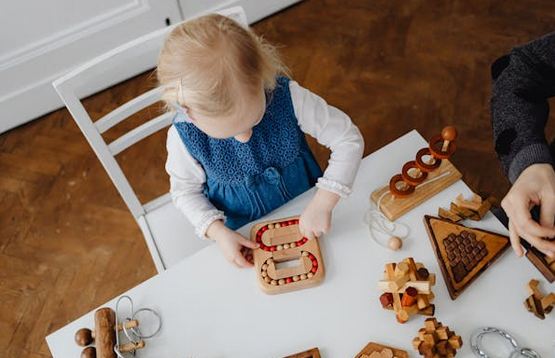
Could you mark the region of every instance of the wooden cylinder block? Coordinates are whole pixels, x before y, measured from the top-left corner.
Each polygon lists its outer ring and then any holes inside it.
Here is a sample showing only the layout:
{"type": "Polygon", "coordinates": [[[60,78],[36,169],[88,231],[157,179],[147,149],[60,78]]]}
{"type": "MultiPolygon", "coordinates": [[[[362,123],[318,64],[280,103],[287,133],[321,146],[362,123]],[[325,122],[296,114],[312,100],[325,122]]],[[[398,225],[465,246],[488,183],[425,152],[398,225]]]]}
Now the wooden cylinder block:
{"type": "Polygon", "coordinates": [[[116,358],[116,355],[114,351],[114,347],[116,342],[115,329],[115,312],[110,308],[100,308],[95,313],[95,339],[97,355],[98,358],[116,358]]]}

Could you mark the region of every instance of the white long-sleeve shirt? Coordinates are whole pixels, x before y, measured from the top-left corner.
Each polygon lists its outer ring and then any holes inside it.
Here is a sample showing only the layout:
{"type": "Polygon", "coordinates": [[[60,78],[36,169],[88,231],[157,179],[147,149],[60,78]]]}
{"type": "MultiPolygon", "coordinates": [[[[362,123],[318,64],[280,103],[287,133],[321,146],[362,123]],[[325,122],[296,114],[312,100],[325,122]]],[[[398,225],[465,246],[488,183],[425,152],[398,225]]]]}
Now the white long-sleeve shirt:
{"type": "MultiPolygon", "coordinates": [[[[302,87],[294,81],[289,81],[292,102],[299,126],[303,132],[315,138],[318,142],[331,150],[331,154],[328,165],[322,177],[318,179],[317,187],[337,194],[344,198],[350,194],[353,182],[359,167],[364,148],[364,143],[361,133],[346,114],[340,110],[327,104],[322,98],[302,87]]],[[[167,147],[168,155],[166,165],[166,170],[170,177],[170,191],[172,199],[175,205],[193,225],[198,236],[204,238],[206,231],[210,224],[216,220],[225,219],[224,213],[216,208],[204,195],[203,191],[206,180],[206,175],[201,165],[191,155],[182,141],[175,127],[171,126],[168,132],[167,141],[167,147]]]]}

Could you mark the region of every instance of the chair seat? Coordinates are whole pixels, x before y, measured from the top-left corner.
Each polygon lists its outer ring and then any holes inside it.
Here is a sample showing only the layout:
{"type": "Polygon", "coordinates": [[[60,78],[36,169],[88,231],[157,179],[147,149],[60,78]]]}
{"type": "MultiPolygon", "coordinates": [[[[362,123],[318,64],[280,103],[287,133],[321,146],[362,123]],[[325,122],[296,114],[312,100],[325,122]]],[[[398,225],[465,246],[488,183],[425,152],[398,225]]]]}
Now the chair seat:
{"type": "Polygon", "coordinates": [[[151,233],[146,232],[142,224],[143,233],[147,238],[151,234],[164,264],[167,269],[212,243],[196,236],[194,228],[180,211],[174,205],[170,200],[154,209],[150,210],[145,216],[146,222],[151,233]]]}

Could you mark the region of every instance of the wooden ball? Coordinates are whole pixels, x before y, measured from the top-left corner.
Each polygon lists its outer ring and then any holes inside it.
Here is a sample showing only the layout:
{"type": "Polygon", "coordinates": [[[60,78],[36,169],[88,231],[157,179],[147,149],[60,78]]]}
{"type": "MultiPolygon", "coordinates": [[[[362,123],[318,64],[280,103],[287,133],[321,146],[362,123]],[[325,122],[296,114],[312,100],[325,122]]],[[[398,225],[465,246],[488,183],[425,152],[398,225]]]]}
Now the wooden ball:
{"type": "Polygon", "coordinates": [[[399,237],[393,236],[388,240],[388,245],[391,250],[395,251],[399,250],[402,246],[402,241],[399,237]]]}
{"type": "Polygon", "coordinates": [[[81,353],[81,358],[96,358],[96,349],[93,347],[86,347],[81,353]]]}
{"type": "Polygon", "coordinates": [[[92,343],[93,342],[92,331],[87,328],[83,328],[78,330],[75,334],[75,342],[80,346],[84,347],[92,343]]]}
{"type": "Polygon", "coordinates": [[[444,127],[441,133],[442,140],[453,141],[457,138],[457,131],[455,127],[451,126],[444,127]]]}

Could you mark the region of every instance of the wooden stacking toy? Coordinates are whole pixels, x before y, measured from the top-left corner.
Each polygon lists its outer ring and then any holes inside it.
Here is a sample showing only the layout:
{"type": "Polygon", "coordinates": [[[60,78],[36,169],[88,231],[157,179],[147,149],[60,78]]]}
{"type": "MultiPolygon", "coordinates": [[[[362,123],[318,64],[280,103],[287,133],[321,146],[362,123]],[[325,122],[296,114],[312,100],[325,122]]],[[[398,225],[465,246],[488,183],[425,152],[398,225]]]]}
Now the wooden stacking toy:
{"type": "Polygon", "coordinates": [[[527,287],[530,295],[525,301],[525,307],[537,317],[541,319],[545,319],[545,315],[551,313],[555,305],[555,293],[551,293],[544,295],[541,291],[539,287],[539,281],[534,279],[529,282],[527,287]]]}
{"type": "Polygon", "coordinates": [[[298,227],[299,220],[297,216],[284,219],[259,223],[251,228],[251,240],[255,241],[261,246],[253,251],[255,269],[261,289],[267,294],[277,294],[315,286],[319,284],[324,278],[324,267],[317,238],[310,240],[300,234],[298,227]],[[292,262],[297,264],[293,266],[287,264],[292,262]]]}
{"type": "MultiPolygon", "coordinates": [[[[96,311],[94,316],[95,324],[95,329],[91,330],[87,328],[83,328],[78,330],[75,335],[75,341],[80,346],[85,347],[81,354],[81,358],[117,358],[114,348],[116,344],[116,322],[115,312],[110,308],[101,308],[96,311]],[[89,346],[94,343],[95,346],[89,346]]],[[[133,352],[144,347],[146,343],[142,340],[135,344],[131,342],[120,345],[119,349],[121,353],[129,352],[133,352]]],[[[132,320],[125,323],[125,329],[130,329],[138,327],[139,321],[132,320]]],[[[117,331],[121,331],[124,329],[122,325],[118,323],[117,331]]]]}
{"type": "Polygon", "coordinates": [[[429,318],[425,320],[424,328],[419,329],[418,336],[413,339],[413,347],[421,355],[426,358],[450,358],[456,356],[456,351],[462,347],[462,340],[460,336],[458,336],[446,326],[444,326],[434,318],[429,318]]]}
{"type": "Polygon", "coordinates": [[[378,189],[371,194],[371,198],[375,203],[379,204],[379,208],[389,220],[395,220],[407,212],[460,179],[462,174],[447,160],[455,153],[456,147],[457,130],[450,126],[444,128],[440,134],[431,138],[428,147],[420,149],[416,154],[415,160],[405,163],[402,168],[401,173],[393,176],[388,185],[378,189]]]}
{"type": "Polygon", "coordinates": [[[398,323],[406,323],[412,315],[417,314],[428,316],[433,316],[435,312],[435,306],[431,303],[435,297],[430,288],[435,285],[435,274],[431,273],[420,263],[415,263],[413,259],[409,257],[397,264],[393,263],[389,263],[385,265],[385,275],[384,280],[378,282],[378,288],[384,292],[379,298],[383,308],[395,311],[398,323]]]}
{"type": "Polygon", "coordinates": [[[443,219],[425,215],[424,222],[432,245],[451,298],[454,300],[502,254],[510,245],[509,237],[484,230],[471,228],[443,219]]]}

